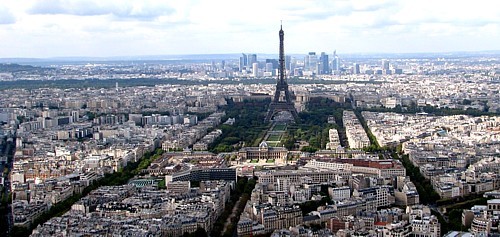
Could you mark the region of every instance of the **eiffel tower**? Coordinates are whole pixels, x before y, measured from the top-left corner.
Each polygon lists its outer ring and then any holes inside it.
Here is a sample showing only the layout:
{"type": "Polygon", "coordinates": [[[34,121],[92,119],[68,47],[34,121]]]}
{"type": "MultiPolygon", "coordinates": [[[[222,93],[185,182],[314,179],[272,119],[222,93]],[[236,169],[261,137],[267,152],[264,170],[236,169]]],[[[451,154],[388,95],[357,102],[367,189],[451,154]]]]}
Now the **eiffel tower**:
{"type": "Polygon", "coordinates": [[[284,43],[284,32],[281,25],[279,33],[280,44],[279,53],[279,63],[278,78],[274,97],[269,106],[268,112],[264,122],[270,122],[277,113],[282,112],[289,112],[294,118],[295,122],[299,121],[298,115],[291,98],[286,79],[285,74],[285,66],[284,43]]]}

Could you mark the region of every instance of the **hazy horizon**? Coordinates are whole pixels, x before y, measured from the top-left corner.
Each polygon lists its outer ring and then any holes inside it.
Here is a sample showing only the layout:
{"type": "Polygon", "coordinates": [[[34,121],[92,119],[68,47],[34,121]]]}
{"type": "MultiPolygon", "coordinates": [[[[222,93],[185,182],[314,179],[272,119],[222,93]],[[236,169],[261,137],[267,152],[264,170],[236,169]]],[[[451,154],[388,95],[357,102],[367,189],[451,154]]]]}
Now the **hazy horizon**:
{"type": "MultiPolygon", "coordinates": [[[[192,60],[225,59],[229,59],[236,60],[243,54],[253,53],[257,55],[259,60],[266,58],[278,58],[278,53],[239,52],[237,53],[224,53],[190,54],[175,54],[153,55],[132,55],[110,56],[81,56],[75,55],[71,56],[51,57],[0,57],[0,63],[9,61],[10,60],[38,60],[42,61],[59,60],[66,60],[70,61],[81,60],[96,60],[111,61],[115,60],[120,61],[132,60],[136,61],[159,60],[192,60]]],[[[399,53],[377,52],[364,52],[352,53],[348,52],[344,53],[336,51],[338,55],[348,58],[354,57],[357,58],[384,58],[384,56],[390,58],[399,56],[403,57],[407,56],[419,56],[423,57],[432,55],[439,56],[469,56],[492,55],[500,54],[500,50],[482,50],[480,51],[454,51],[432,52],[413,52],[399,53]]],[[[285,55],[296,56],[305,56],[308,52],[303,53],[288,53],[285,55]]],[[[322,53],[318,51],[309,51],[311,52],[322,53]]],[[[325,52],[330,55],[334,52],[325,52]]]]}

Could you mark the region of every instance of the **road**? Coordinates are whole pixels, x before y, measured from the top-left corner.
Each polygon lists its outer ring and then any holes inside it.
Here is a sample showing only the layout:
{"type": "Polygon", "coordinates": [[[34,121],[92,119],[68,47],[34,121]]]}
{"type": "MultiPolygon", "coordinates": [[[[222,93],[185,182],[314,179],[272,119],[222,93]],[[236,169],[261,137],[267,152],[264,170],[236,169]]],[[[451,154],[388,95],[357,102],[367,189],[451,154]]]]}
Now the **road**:
{"type": "Polygon", "coordinates": [[[434,211],[439,213],[448,224],[449,220],[448,216],[441,211],[441,208],[440,208],[434,204],[430,205],[429,204],[430,209],[434,211]]]}
{"type": "MultiPolygon", "coordinates": [[[[4,178],[4,191],[2,194],[8,197],[11,191],[11,184],[8,173],[4,175],[4,168],[7,168],[10,173],[13,166],[13,158],[15,151],[15,139],[12,141],[6,142],[2,149],[2,155],[8,157],[7,162],[0,165],[0,170],[1,174],[4,178]]],[[[2,223],[0,230],[0,236],[9,236],[11,229],[13,225],[13,221],[11,211],[10,202],[7,206],[5,213],[2,213],[1,220],[7,220],[7,223],[2,223]],[[3,225],[6,224],[6,226],[3,225]]]]}
{"type": "MultiPolygon", "coordinates": [[[[236,217],[236,212],[238,208],[238,206],[241,200],[243,195],[241,195],[237,202],[235,204],[232,210],[232,212],[228,217],[224,225],[223,230],[221,233],[222,234],[226,233],[228,226],[232,222],[232,218],[236,217]]],[[[235,225],[234,228],[235,229],[236,229],[237,223],[233,223],[235,225]]]]}

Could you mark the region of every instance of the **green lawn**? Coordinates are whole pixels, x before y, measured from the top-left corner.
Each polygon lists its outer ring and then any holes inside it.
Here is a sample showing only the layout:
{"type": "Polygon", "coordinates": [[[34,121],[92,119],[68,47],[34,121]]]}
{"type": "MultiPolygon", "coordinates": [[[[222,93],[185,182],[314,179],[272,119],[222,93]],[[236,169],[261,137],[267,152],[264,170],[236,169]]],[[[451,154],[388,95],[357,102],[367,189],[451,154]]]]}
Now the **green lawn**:
{"type": "Polygon", "coordinates": [[[278,124],[274,126],[273,131],[285,131],[286,129],[286,124],[278,124]]]}
{"type": "Polygon", "coordinates": [[[281,145],[280,141],[267,141],[265,142],[269,145],[267,146],[276,147],[281,146],[280,143],[281,145]]]}
{"type": "Polygon", "coordinates": [[[272,134],[274,135],[269,135],[269,138],[268,136],[267,141],[272,141],[270,142],[275,141],[280,141],[281,137],[281,135],[276,135],[272,134]]]}
{"type": "Polygon", "coordinates": [[[273,163],[276,161],[273,159],[270,159],[266,160],[266,163],[273,163]]]}
{"type": "Polygon", "coordinates": [[[250,163],[258,163],[258,160],[251,160],[250,163]]]}

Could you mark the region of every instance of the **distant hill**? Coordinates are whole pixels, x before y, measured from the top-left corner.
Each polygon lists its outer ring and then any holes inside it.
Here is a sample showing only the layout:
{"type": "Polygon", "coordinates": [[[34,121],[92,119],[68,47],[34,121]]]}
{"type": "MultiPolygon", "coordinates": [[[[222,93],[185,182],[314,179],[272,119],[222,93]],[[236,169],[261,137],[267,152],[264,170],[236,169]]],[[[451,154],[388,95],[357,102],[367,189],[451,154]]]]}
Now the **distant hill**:
{"type": "Polygon", "coordinates": [[[28,72],[39,72],[42,70],[47,70],[47,68],[35,67],[36,66],[27,65],[23,65],[11,63],[0,63],[0,73],[9,73],[28,72]]]}
{"type": "MultiPolygon", "coordinates": [[[[0,65],[5,64],[27,64],[45,67],[49,67],[55,65],[70,64],[75,65],[91,63],[122,64],[125,63],[156,63],[163,64],[193,62],[195,63],[228,60],[238,60],[243,54],[253,53],[257,54],[259,62],[268,59],[278,59],[278,54],[263,53],[255,52],[243,52],[241,53],[211,54],[197,54],[175,55],[153,55],[131,56],[95,57],[62,57],[40,58],[0,58],[0,65]]],[[[399,58],[403,59],[408,58],[463,58],[481,56],[500,56],[500,50],[490,50],[492,51],[462,52],[439,52],[417,53],[354,53],[338,52],[339,56],[344,59],[386,59],[399,58]]],[[[307,54],[287,53],[286,55],[298,58],[302,58],[307,54]]],[[[325,52],[331,56],[333,51],[325,52]]]]}

